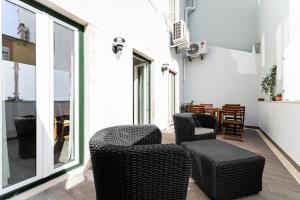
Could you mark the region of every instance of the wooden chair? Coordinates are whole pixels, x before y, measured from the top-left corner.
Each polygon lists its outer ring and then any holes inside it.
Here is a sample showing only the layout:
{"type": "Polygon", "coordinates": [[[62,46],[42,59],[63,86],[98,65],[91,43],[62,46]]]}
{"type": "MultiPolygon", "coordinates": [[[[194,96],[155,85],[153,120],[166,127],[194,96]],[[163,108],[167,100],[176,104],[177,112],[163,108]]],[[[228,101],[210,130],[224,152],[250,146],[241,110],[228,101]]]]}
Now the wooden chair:
{"type": "Polygon", "coordinates": [[[213,116],[216,116],[217,111],[214,107],[213,109],[213,104],[200,104],[200,106],[204,106],[205,112],[205,114],[213,116]]]}
{"type": "Polygon", "coordinates": [[[70,125],[69,116],[68,114],[64,114],[64,115],[56,117],[56,125],[57,131],[58,129],[57,136],[58,136],[64,141],[65,139],[69,137],[69,129],[70,125]]]}
{"type": "Polygon", "coordinates": [[[55,118],[55,131],[54,136],[56,142],[57,139],[61,139],[62,141],[63,142],[66,138],[70,137],[69,136],[70,121],[69,118],[70,117],[69,110],[69,106],[65,106],[64,108],[61,102],[57,102],[55,105],[56,111],[57,112],[55,118]]]}
{"type": "Polygon", "coordinates": [[[189,105],[188,110],[189,113],[192,113],[205,114],[205,107],[202,105],[189,105]]]}
{"type": "MultiPolygon", "coordinates": [[[[222,118],[223,114],[221,113],[223,113],[222,109],[218,109],[217,111],[218,115],[217,113],[219,122],[219,129],[221,133],[222,131],[221,132],[222,129],[222,118]]],[[[223,106],[230,107],[240,107],[240,104],[226,104],[223,106]]]]}
{"type": "Polygon", "coordinates": [[[54,114],[55,112],[54,121],[54,163],[57,164],[61,162],[60,159],[61,155],[63,151],[63,148],[65,141],[69,139],[70,122],[69,117],[70,119],[69,110],[69,105],[61,105],[64,103],[56,101],[54,105],[54,114]]]}
{"type": "Polygon", "coordinates": [[[223,136],[224,138],[231,139],[237,139],[243,141],[244,130],[245,110],[245,106],[233,105],[224,105],[222,109],[223,119],[222,118],[223,124],[222,130],[223,136]]]}

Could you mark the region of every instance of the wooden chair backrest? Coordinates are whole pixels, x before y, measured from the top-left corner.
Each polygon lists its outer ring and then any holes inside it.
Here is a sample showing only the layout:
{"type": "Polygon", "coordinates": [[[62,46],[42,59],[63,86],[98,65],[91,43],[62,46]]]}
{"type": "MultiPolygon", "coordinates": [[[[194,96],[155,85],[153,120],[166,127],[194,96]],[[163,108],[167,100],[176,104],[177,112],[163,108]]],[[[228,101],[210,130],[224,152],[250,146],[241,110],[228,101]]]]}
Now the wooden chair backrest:
{"type": "Polygon", "coordinates": [[[214,117],[215,114],[213,108],[213,104],[200,104],[200,106],[204,106],[205,112],[205,114],[209,115],[213,115],[214,117]]]}
{"type": "Polygon", "coordinates": [[[230,107],[240,107],[242,105],[238,104],[226,104],[223,106],[230,107]]]}
{"type": "Polygon", "coordinates": [[[200,106],[204,106],[204,108],[213,108],[213,104],[200,104],[200,106]]]}
{"type": "Polygon", "coordinates": [[[224,105],[222,109],[223,113],[223,119],[228,120],[233,120],[237,121],[237,120],[242,122],[242,124],[244,124],[245,112],[245,106],[231,105],[224,105]]]}
{"type": "Polygon", "coordinates": [[[188,110],[188,112],[192,113],[196,113],[205,114],[205,107],[202,105],[189,105],[188,110]]]}

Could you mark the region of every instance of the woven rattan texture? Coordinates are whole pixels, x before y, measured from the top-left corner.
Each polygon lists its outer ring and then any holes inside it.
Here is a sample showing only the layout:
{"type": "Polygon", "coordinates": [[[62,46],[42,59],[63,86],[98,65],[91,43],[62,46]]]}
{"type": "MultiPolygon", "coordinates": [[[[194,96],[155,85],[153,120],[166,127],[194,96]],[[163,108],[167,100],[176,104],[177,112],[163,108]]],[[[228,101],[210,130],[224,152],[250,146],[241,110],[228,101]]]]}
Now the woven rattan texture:
{"type": "Polygon", "coordinates": [[[199,140],[215,139],[218,132],[218,122],[216,118],[212,116],[208,115],[189,113],[180,113],[173,115],[174,126],[176,139],[176,144],[180,144],[179,145],[183,142],[199,140]],[[214,129],[213,133],[204,134],[200,135],[195,135],[195,128],[197,127],[201,127],[214,129]]]}
{"type": "Polygon", "coordinates": [[[182,147],[174,144],[164,145],[161,144],[161,132],[155,125],[134,125],[132,126],[119,126],[106,129],[100,131],[93,136],[90,141],[90,149],[95,185],[97,200],[182,200],[186,199],[188,183],[188,179],[191,166],[191,162],[189,156],[188,151],[182,147]]]}
{"type": "MultiPolygon", "coordinates": [[[[209,157],[204,153],[196,152],[190,150],[190,154],[192,162],[192,177],[196,182],[211,199],[216,200],[222,200],[233,199],[249,195],[259,193],[262,189],[262,178],[265,161],[265,158],[259,155],[257,155],[243,159],[231,160],[222,162],[218,162],[214,160],[209,157]]],[[[190,144],[185,143],[182,145],[188,149],[190,144]]],[[[198,143],[201,145],[201,142],[198,143]]]]}

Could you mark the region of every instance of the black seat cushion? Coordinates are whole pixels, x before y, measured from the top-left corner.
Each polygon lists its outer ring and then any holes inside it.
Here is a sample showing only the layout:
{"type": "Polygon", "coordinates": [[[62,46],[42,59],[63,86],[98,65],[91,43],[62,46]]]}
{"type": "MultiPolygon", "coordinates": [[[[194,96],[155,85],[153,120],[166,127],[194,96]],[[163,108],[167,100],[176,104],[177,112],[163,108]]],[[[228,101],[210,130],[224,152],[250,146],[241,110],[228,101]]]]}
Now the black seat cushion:
{"type": "Polygon", "coordinates": [[[214,129],[208,128],[204,128],[198,127],[200,128],[195,128],[195,135],[200,135],[214,133],[214,129]]]}

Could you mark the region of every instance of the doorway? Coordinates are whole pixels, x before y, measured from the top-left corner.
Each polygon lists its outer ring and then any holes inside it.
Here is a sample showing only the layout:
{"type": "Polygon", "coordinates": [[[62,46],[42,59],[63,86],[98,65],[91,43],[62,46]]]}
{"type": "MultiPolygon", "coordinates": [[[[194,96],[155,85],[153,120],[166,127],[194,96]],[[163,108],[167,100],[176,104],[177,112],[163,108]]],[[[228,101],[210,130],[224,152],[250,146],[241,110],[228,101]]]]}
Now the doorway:
{"type": "Polygon", "coordinates": [[[170,71],[169,70],[168,77],[168,98],[169,104],[168,102],[169,108],[169,125],[173,125],[173,115],[175,114],[176,110],[176,74],[174,72],[170,71]]]}
{"type": "Polygon", "coordinates": [[[151,123],[151,119],[150,98],[150,61],[134,53],[133,58],[133,114],[134,118],[133,120],[134,124],[147,124],[151,123]]]}

